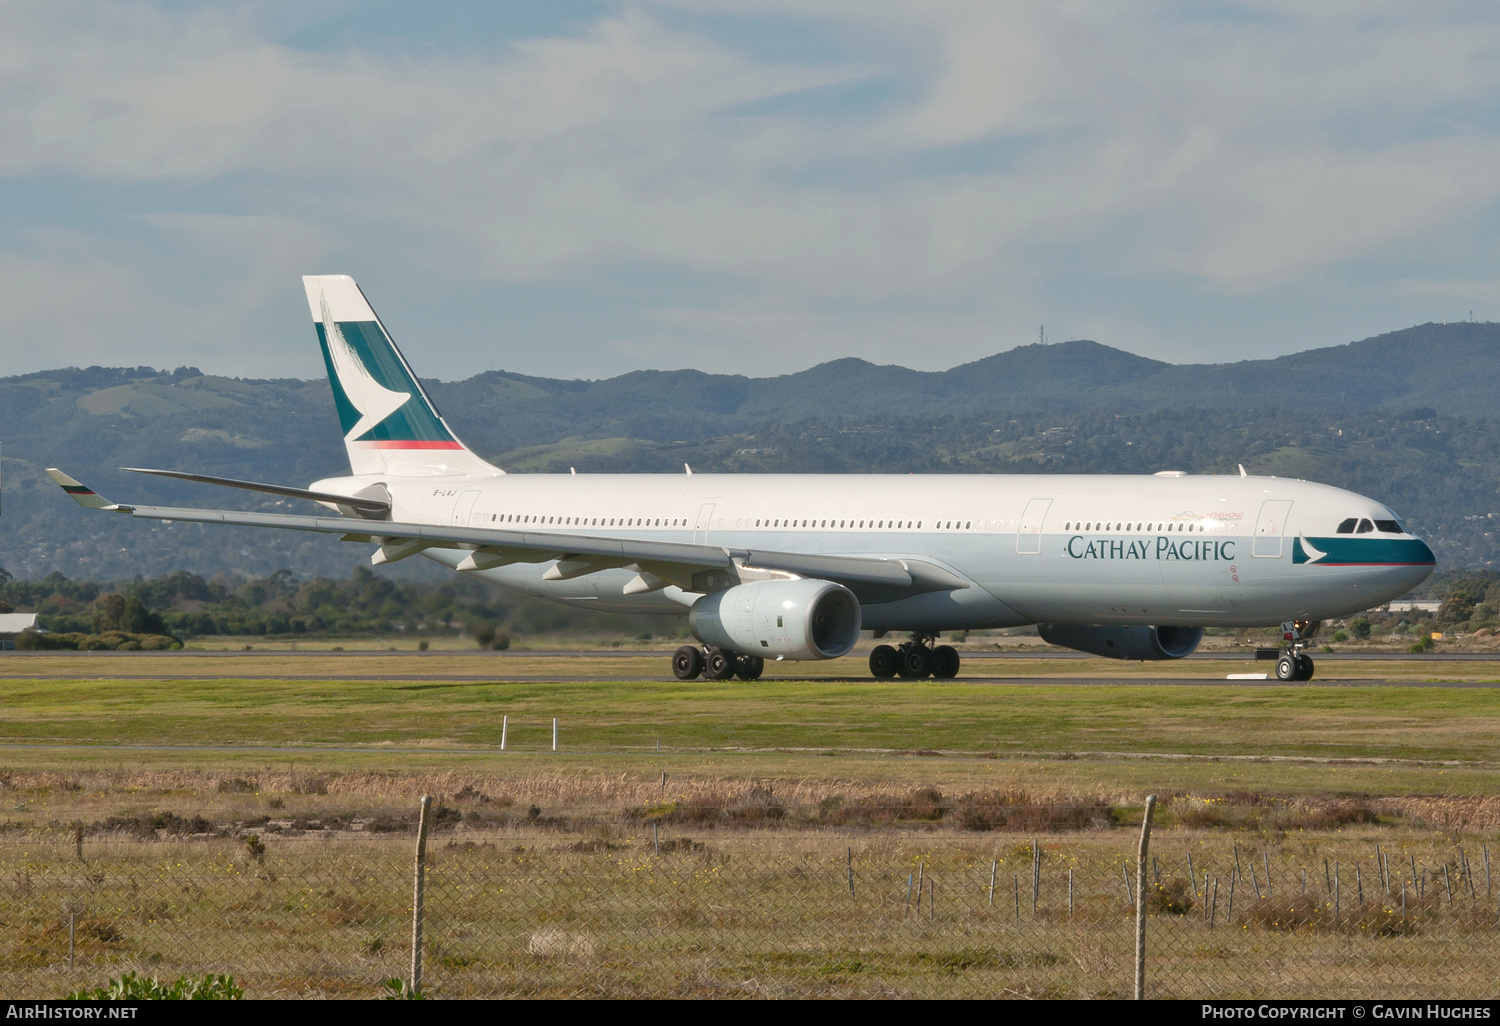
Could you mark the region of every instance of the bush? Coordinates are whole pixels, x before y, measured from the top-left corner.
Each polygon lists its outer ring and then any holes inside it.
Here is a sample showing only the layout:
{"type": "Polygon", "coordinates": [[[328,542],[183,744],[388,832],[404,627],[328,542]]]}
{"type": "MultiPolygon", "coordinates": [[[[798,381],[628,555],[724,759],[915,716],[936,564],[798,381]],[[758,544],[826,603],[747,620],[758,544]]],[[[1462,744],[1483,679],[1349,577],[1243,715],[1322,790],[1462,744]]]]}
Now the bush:
{"type": "Polygon", "coordinates": [[[16,637],[16,649],[33,650],[69,650],[96,651],[109,650],[146,651],[179,650],[183,645],[177,638],[166,635],[132,633],[111,630],[98,634],[76,632],[56,633],[45,633],[26,631],[16,637]]]}
{"type": "Polygon", "coordinates": [[[235,1000],[243,998],[243,991],[231,975],[207,975],[200,979],[183,976],[169,983],[150,977],[143,977],[131,972],[111,981],[104,987],[73,992],[67,995],[67,1000],[235,1000]]]}
{"type": "Polygon", "coordinates": [[[1170,879],[1149,884],[1145,895],[1147,911],[1153,914],[1185,915],[1194,909],[1195,896],[1187,881],[1179,879],[1170,879]]]}
{"type": "Polygon", "coordinates": [[[1348,631],[1340,630],[1334,633],[1331,639],[1334,643],[1339,643],[1346,642],[1349,638],[1348,631]]]}
{"type": "Polygon", "coordinates": [[[1349,623],[1349,631],[1355,639],[1363,640],[1368,639],[1371,633],[1371,625],[1369,620],[1364,618],[1358,618],[1349,623]]]}
{"type": "Polygon", "coordinates": [[[385,980],[383,985],[386,991],[386,1000],[426,1000],[426,993],[419,988],[412,988],[408,981],[395,977],[385,980]]]}

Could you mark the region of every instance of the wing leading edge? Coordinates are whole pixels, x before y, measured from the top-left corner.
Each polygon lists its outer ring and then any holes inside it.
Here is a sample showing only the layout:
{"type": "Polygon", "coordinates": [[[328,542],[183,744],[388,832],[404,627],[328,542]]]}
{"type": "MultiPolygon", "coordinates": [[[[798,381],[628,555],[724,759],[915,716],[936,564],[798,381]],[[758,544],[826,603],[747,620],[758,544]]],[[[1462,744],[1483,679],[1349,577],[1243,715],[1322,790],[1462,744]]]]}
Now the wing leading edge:
{"type": "Polygon", "coordinates": [[[561,580],[615,568],[632,569],[638,576],[625,587],[626,594],[643,593],[674,585],[687,592],[711,592],[773,572],[832,581],[848,587],[863,602],[889,601],[927,592],[961,590],[971,586],[965,579],[941,567],[916,559],[838,556],[583,535],[376,521],[354,517],[312,516],[112,503],[54,467],[46,471],[80,506],[128,514],[137,519],[222,524],[338,535],[342,540],[378,544],[371,562],[379,566],[434,548],[465,551],[459,571],[485,570],[516,563],[557,562],[543,574],[545,580],[561,580]]]}

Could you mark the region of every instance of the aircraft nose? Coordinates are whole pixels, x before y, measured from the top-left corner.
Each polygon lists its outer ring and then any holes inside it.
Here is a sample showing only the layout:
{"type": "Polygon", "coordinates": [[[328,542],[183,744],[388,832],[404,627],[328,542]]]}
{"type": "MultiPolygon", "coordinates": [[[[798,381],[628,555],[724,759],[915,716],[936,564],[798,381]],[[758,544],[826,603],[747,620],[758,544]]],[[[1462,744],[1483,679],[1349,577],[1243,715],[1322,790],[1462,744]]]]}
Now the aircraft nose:
{"type": "Polygon", "coordinates": [[[1401,550],[1385,567],[1382,576],[1391,595],[1397,597],[1418,586],[1429,577],[1435,568],[1435,555],[1429,545],[1421,539],[1414,538],[1400,542],[1401,550]]]}

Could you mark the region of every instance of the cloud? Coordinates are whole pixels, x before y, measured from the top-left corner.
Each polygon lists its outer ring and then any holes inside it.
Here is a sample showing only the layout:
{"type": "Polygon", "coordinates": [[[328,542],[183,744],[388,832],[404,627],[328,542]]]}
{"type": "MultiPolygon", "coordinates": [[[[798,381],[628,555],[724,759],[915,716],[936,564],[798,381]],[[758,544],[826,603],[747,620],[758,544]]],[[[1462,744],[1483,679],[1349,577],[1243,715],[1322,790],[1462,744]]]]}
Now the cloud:
{"type": "MultiPolygon", "coordinates": [[[[264,9],[16,2],[0,9],[0,173],[13,183],[48,182],[114,215],[73,269],[131,313],[132,338],[177,336],[148,328],[153,310],[216,320],[216,359],[272,374],[287,355],[278,344],[247,348],[296,309],[295,274],[315,269],[379,270],[412,291],[499,290],[542,284],[609,310],[616,325],[527,350],[532,372],[596,374],[658,359],[750,370],[770,352],[780,364],[917,351],[925,365],[962,362],[1031,336],[1040,320],[1119,326],[1169,352],[1193,352],[1173,324],[1141,307],[1218,294],[1242,318],[1249,298],[1274,307],[1282,293],[1383,254],[1400,280],[1432,279],[1433,233],[1495,207],[1497,22],[1483,7],[1436,13],[1402,4],[1296,5],[1266,2],[1211,9],[1168,3],[705,3],[628,4],[548,33],[396,42],[353,35],[345,48],[315,50],[278,37],[264,9]],[[1102,276],[1130,276],[1149,303],[1107,310],[1102,276]],[[751,43],[776,32],[811,42],[791,57],[751,43]],[[1048,310],[1060,295],[1084,297],[1075,309],[1048,310]]],[[[0,264],[17,276],[0,294],[38,287],[74,259],[15,246],[0,264]]],[[[478,348],[445,356],[449,375],[481,369],[478,348]]],[[[17,339],[36,337],[32,314],[0,314],[17,339]]],[[[25,229],[55,235],[68,226],[39,215],[25,229]]]]}

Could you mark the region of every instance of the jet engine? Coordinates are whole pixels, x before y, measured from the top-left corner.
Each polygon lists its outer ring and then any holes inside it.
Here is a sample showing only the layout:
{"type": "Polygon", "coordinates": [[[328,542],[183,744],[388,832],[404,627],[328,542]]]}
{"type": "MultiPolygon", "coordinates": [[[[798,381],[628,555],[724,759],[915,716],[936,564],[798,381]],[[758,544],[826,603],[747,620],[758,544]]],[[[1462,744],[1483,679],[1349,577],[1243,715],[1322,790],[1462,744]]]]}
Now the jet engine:
{"type": "Polygon", "coordinates": [[[701,597],[691,609],[688,618],[690,630],[701,642],[742,653],[799,660],[831,659],[847,654],[856,643],[861,627],[861,607],[852,592],[838,584],[819,579],[755,581],[701,597]]]}
{"type": "Polygon", "coordinates": [[[1203,628],[1174,626],[1117,626],[1061,624],[1038,624],[1038,634],[1048,643],[1110,658],[1129,660],[1156,660],[1181,659],[1195,651],[1203,636],[1203,628]]]}

